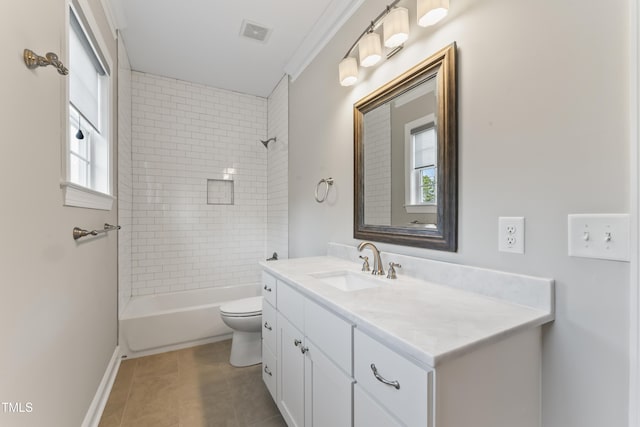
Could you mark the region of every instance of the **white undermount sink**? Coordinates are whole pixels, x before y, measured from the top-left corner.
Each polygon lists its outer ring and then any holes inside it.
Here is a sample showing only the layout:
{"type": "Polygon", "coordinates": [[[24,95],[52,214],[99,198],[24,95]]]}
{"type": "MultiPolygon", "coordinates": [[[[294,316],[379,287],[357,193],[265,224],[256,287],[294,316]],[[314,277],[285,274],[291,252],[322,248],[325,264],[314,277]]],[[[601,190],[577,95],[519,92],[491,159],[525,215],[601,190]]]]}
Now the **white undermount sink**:
{"type": "Polygon", "coordinates": [[[332,272],[312,273],[311,276],[334,288],[347,292],[371,288],[380,287],[382,284],[379,279],[368,276],[367,273],[362,273],[347,271],[334,271],[332,272]]]}

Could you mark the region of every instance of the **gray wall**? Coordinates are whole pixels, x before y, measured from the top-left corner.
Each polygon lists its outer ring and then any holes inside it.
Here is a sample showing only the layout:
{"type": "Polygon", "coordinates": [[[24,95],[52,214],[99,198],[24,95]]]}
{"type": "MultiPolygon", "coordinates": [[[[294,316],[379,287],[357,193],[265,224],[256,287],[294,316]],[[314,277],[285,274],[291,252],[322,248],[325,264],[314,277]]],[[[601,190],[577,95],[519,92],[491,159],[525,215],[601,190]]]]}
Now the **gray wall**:
{"type": "MultiPolygon", "coordinates": [[[[18,2],[4,2],[0,8],[0,50],[6,54],[2,69],[0,108],[2,139],[0,146],[0,193],[2,197],[0,220],[3,226],[0,241],[0,324],[3,328],[0,355],[0,402],[33,402],[33,413],[8,414],[0,410],[0,426],[35,426],[69,427],[81,425],[116,346],[117,307],[117,234],[113,232],[99,238],[76,243],[72,238],[72,227],[97,228],[106,222],[114,224],[117,220],[117,205],[110,211],[63,207],[60,186],[64,128],[68,123],[64,115],[67,78],[60,75],[51,67],[28,70],[22,59],[23,48],[29,48],[42,55],[49,51],[57,52],[63,60],[67,57],[64,45],[66,1],[25,0],[18,2]]],[[[112,72],[117,72],[116,44],[107,26],[99,0],[89,0],[114,62],[112,72]]],[[[114,119],[111,135],[116,135],[117,125],[114,119]]],[[[112,158],[117,159],[115,143],[112,158]]]]}
{"type": "Polygon", "coordinates": [[[535,2],[524,0],[455,0],[448,19],[432,30],[412,26],[413,33],[404,50],[390,60],[370,70],[361,71],[361,82],[350,89],[339,86],[336,69],[347,48],[386,4],[381,0],[368,0],[290,87],[290,256],[323,255],[328,241],[356,244],[352,237],[353,205],[352,103],[454,40],[458,45],[460,187],[459,250],[455,254],[380,244],[383,250],[508,271],[555,278],[557,287],[557,319],[543,334],[543,426],[548,427],[626,426],[628,383],[628,324],[629,264],[567,257],[567,213],[620,212],[629,211],[628,72],[628,1],[616,0],[608,2],[535,2]],[[497,252],[497,217],[526,216],[526,251],[524,256],[497,252]],[[316,181],[328,175],[335,179],[330,202],[319,205],[312,199],[316,181]]]}

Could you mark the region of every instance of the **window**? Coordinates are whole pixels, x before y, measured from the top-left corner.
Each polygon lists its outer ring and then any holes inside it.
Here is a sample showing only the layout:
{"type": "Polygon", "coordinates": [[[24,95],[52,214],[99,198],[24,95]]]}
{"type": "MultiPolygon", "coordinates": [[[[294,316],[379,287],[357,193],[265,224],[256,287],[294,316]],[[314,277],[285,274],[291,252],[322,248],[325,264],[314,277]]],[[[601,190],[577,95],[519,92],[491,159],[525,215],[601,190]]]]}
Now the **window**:
{"type": "Polygon", "coordinates": [[[430,123],[431,124],[412,130],[411,134],[413,158],[413,166],[412,179],[414,187],[411,201],[413,205],[432,203],[436,203],[435,179],[436,181],[436,134],[434,124],[430,123]]]}
{"type": "Polygon", "coordinates": [[[405,209],[410,213],[434,212],[437,204],[437,130],[433,114],[405,125],[405,209]]]}
{"type": "Polygon", "coordinates": [[[113,199],[110,195],[111,191],[110,160],[110,104],[109,95],[112,86],[107,62],[94,33],[90,32],[87,22],[92,20],[87,15],[76,13],[77,5],[73,1],[69,13],[68,45],[69,79],[68,136],[66,155],[66,166],[65,205],[105,209],[111,209],[113,199]],[[79,16],[88,17],[82,21],[79,16]]]}

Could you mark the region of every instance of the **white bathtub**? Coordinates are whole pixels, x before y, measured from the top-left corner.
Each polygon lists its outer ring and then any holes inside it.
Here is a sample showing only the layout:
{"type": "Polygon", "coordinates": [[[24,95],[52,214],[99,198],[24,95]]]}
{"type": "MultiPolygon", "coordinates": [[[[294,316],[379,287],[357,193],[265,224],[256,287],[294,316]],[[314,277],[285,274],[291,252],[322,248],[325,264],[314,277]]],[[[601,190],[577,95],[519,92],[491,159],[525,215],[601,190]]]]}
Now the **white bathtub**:
{"type": "Polygon", "coordinates": [[[131,297],[120,318],[120,345],[123,356],[136,357],[208,343],[230,338],[232,331],[221,320],[219,309],[220,305],[228,301],[260,295],[260,284],[210,288],[145,296],[131,297]]]}

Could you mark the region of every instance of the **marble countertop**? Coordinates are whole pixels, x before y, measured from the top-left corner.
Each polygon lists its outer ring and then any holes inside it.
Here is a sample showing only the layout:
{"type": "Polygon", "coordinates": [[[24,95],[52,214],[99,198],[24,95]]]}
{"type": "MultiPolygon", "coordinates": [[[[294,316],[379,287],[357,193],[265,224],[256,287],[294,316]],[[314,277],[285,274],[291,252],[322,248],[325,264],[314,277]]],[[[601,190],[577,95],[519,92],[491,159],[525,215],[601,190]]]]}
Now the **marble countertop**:
{"type": "Polygon", "coordinates": [[[260,263],[262,267],[277,278],[285,281],[312,300],[330,309],[352,322],[360,329],[380,339],[400,353],[425,366],[434,367],[445,360],[524,329],[536,327],[553,320],[552,306],[547,309],[536,308],[473,292],[406,276],[399,272],[398,279],[394,280],[373,276],[360,270],[361,264],[330,256],[321,256],[260,263]],[[311,274],[334,271],[350,271],[380,281],[380,287],[345,292],[328,285],[311,274]]]}

